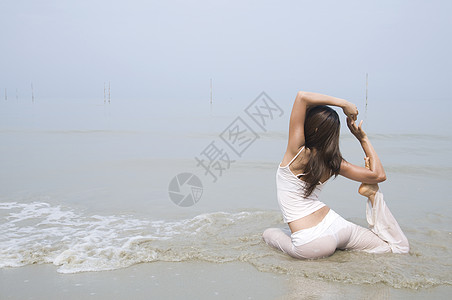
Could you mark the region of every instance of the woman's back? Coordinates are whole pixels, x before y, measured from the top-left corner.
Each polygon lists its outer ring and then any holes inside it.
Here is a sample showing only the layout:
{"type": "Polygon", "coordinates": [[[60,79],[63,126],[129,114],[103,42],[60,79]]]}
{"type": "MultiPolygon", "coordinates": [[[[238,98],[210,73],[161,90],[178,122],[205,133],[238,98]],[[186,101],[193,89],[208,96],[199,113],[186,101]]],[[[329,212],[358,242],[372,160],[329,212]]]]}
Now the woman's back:
{"type": "MultiPolygon", "coordinates": [[[[294,174],[303,181],[304,175],[309,171],[304,169],[306,168],[306,167],[311,156],[311,155],[315,154],[315,149],[313,150],[303,147],[304,148],[301,152],[290,165],[289,167],[293,174],[294,174]]],[[[328,171],[323,173],[320,179],[320,183],[324,183],[331,177],[331,173],[332,172],[328,171]]],[[[286,165],[282,163],[281,163],[281,165],[286,165]]],[[[284,158],[283,161],[284,163],[284,158]]]]}
{"type": "MultiPolygon", "coordinates": [[[[318,183],[316,187],[310,194],[306,194],[308,183],[301,178],[306,175],[303,173],[297,173],[298,168],[291,167],[298,159],[298,165],[306,165],[306,159],[309,159],[307,153],[312,152],[302,147],[289,162],[285,163],[285,158],[278,167],[276,178],[278,203],[283,214],[284,221],[289,224],[289,226],[293,232],[314,226],[328,213],[329,209],[324,203],[319,200],[322,183],[318,183]]],[[[287,156],[288,152],[284,155],[287,156]]]]}

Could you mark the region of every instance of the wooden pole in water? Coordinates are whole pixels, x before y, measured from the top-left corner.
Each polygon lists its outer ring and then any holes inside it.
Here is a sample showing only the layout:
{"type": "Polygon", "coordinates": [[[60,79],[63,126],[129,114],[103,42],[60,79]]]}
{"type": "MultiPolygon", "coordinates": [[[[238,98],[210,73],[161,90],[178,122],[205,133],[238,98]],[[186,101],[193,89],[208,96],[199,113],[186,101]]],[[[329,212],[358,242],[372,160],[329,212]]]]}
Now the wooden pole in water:
{"type": "Polygon", "coordinates": [[[210,103],[211,105],[213,100],[212,87],[212,78],[210,78],[210,103]]]}
{"type": "Polygon", "coordinates": [[[365,109],[365,113],[367,117],[368,98],[368,73],[366,73],[366,98],[365,109]]]}
{"type": "Polygon", "coordinates": [[[109,80],[108,94],[108,101],[110,104],[111,100],[111,91],[110,86],[110,82],[109,80]]]}
{"type": "Polygon", "coordinates": [[[5,88],[5,102],[7,99],[7,88],[5,88]]]}
{"type": "Polygon", "coordinates": [[[33,83],[31,83],[31,87],[32,97],[32,102],[34,102],[34,96],[33,83]]]}

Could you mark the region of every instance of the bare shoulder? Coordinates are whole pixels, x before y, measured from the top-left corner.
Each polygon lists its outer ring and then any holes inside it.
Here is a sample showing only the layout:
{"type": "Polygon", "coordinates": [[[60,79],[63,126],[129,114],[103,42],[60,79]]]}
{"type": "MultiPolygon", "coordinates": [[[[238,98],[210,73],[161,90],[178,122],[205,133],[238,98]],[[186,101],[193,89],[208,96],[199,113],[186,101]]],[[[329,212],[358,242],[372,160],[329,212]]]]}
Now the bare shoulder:
{"type": "Polygon", "coordinates": [[[296,149],[292,149],[288,147],[285,153],[281,162],[281,166],[287,166],[294,157],[301,151],[300,155],[303,155],[303,157],[309,157],[310,151],[311,150],[307,148],[306,149],[304,145],[296,149]],[[303,151],[300,150],[304,149],[303,150],[303,151]]]}

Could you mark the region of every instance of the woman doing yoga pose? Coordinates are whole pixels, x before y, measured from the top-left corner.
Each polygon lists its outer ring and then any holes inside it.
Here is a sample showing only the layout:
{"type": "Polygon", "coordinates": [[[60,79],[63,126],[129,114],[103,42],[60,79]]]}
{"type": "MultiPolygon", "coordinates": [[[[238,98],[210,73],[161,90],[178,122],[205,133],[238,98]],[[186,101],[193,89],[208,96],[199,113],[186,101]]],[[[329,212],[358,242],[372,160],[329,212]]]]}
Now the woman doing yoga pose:
{"type": "Polygon", "coordinates": [[[282,161],[278,167],[276,177],[278,202],[285,222],[289,225],[291,235],[278,228],[270,228],[264,231],[263,238],[267,244],[299,259],[315,259],[332,255],[337,249],[346,250],[357,250],[372,253],[406,253],[410,250],[408,241],[386,204],[377,184],[387,179],[379,158],[362,127],[362,120],[358,127],[355,123],[358,113],[356,106],[346,100],[310,92],[298,92],[293,107],[290,119],[288,145],[282,161]],[[323,186],[330,177],[340,175],[361,183],[359,193],[368,198],[366,214],[370,229],[363,228],[344,219],[319,200],[319,195],[323,186]],[[355,166],[342,158],[339,148],[340,119],[337,113],[327,105],[341,107],[347,118],[347,125],[351,132],[359,141],[365,153],[366,167],[355,166]]]}

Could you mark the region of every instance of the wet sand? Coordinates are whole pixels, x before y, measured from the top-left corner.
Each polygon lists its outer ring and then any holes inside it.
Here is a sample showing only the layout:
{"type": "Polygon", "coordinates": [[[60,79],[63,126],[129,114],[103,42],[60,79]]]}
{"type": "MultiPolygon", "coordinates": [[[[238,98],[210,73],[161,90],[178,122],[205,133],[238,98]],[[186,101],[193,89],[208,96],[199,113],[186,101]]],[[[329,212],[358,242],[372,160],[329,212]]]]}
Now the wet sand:
{"type": "Polygon", "coordinates": [[[56,266],[48,264],[38,265],[30,265],[25,267],[0,269],[0,299],[147,299],[306,299],[448,299],[452,290],[451,286],[442,286],[419,290],[405,289],[395,289],[383,284],[377,284],[373,285],[365,284],[356,285],[309,279],[293,276],[262,272],[245,263],[227,263],[221,264],[201,262],[157,262],[137,265],[127,268],[112,271],[96,272],[87,272],[72,274],[61,274],[56,272],[56,266]]]}

